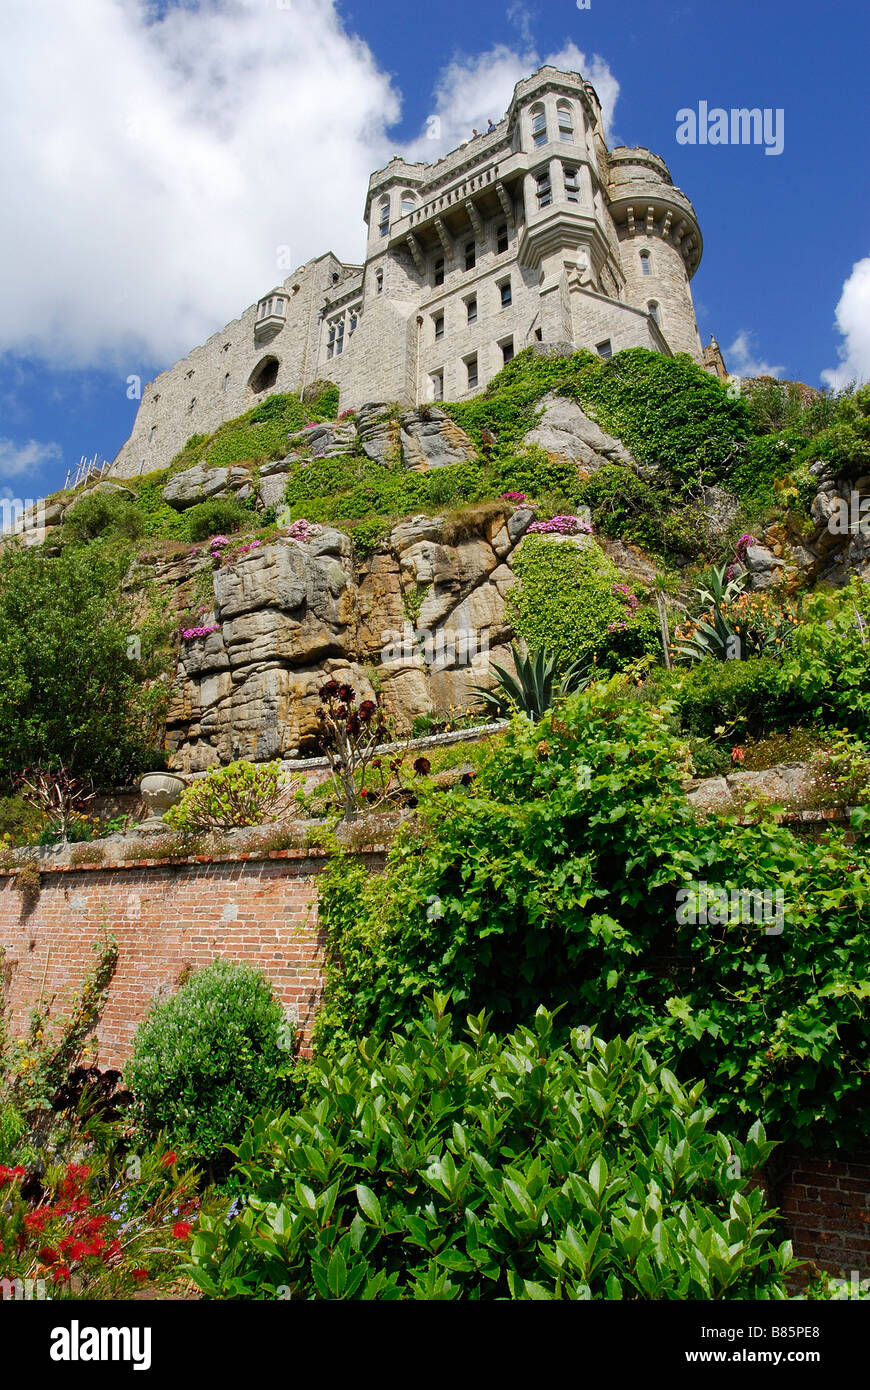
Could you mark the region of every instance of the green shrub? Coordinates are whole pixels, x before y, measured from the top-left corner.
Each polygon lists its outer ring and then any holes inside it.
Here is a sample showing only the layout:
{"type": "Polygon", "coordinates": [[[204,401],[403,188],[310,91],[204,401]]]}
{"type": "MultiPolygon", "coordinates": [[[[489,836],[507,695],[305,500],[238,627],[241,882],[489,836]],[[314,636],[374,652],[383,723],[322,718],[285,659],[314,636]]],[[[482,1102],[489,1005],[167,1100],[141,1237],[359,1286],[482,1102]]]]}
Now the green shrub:
{"type": "Polygon", "coordinates": [[[762,1191],[746,1182],[773,1149],[757,1125],[743,1145],[712,1130],[712,1113],[701,1101],[702,1083],[685,1089],[632,1038],[601,1043],[577,1029],[565,1048],[555,1039],[552,1016],[538,1009],[533,1025],[502,1039],[487,1029],[485,1018],[469,1019],[468,1041],[453,1042],[440,1000],[431,1015],[385,1044],[367,1041],[332,1065],[313,1064],[310,1105],[298,1115],[258,1119],[238,1149],[244,1209],[228,1221],[203,1217],[193,1247],[193,1279],[208,1296],[225,1299],[499,1300],[606,1299],[782,1299],[794,1264],[789,1243],[776,1247],[762,1191]]]}
{"type": "Polygon", "coordinates": [[[167,690],[160,681],[145,685],[169,665],[165,623],[154,604],[143,621],[141,596],[125,585],[130,556],[107,553],[99,547],[72,546],[51,557],[40,547],[9,549],[0,554],[0,777],[7,778],[22,766],[66,764],[73,773],[121,786],[140,769],[160,740],[167,690]],[[130,654],[130,634],[138,634],[141,642],[140,660],[130,654]]]}
{"type": "Polygon", "coordinates": [[[757,824],[727,823],[695,813],[681,788],[689,751],[667,731],[667,714],[600,686],[570,698],[535,725],[518,719],[476,777],[473,796],[460,790],[420,799],[418,831],[409,829],[394,842],[383,875],[360,877],[335,859],[321,881],[320,921],[328,936],[327,997],[317,1024],[318,1045],[328,1050],[341,1035],[387,1034],[419,1014],[421,998],[434,989],[449,992],[464,1009],[488,1011],[500,1028],[528,1022],[538,1005],[563,1009],[559,1025],[595,1023],[602,1035],[641,1032],[681,1078],[708,1077],[711,1098],[732,1126],[758,1115],[774,1138],[798,1144],[860,1149],[868,1139],[861,1103],[870,1055],[870,1020],[865,1009],[870,947],[865,921],[870,881],[867,849],[848,845],[838,833],[808,844],[772,819],[757,824]],[[680,916],[681,895],[702,883],[736,894],[783,890],[780,930],[769,933],[759,919],[719,922],[715,913],[680,916]]]}
{"type": "Polygon", "coordinates": [[[280,760],[262,765],[240,760],[209,772],[185,788],[179,802],[165,813],[163,819],[172,829],[180,832],[197,833],[208,830],[260,825],[276,818],[295,794],[297,783],[288,781],[282,772],[280,760]]]}
{"type": "Polygon", "coordinates": [[[678,707],[681,727],[685,732],[702,737],[711,737],[719,729],[726,726],[732,729],[736,739],[756,737],[769,730],[788,728],[802,704],[798,697],[790,699],[784,694],[782,677],[777,663],[772,658],[762,657],[741,661],[704,661],[697,664],[686,675],[676,674],[669,679],[661,679],[661,686],[678,707]]]}
{"type": "Polygon", "coordinates": [[[605,362],[600,360],[560,387],[560,393],[574,397],[586,409],[591,409],[599,425],[621,439],[640,462],[662,467],[680,481],[692,483],[702,474],[706,483],[725,481],[743,454],[750,435],[749,416],[743,400],[731,400],[722,384],[685,354],[669,358],[641,347],[619,352],[605,362]]]}
{"type": "Polygon", "coordinates": [[[206,540],[212,535],[233,533],[252,523],[253,519],[252,513],[233,497],[208,499],[187,509],[184,518],[189,539],[194,542],[206,540]]]}
{"type": "Polygon", "coordinates": [[[522,583],[511,590],[510,603],[517,631],[533,650],[545,645],[563,666],[596,659],[600,670],[612,670],[647,652],[655,653],[660,649],[659,624],[649,609],[633,607],[625,595],[615,587],[623,582],[621,574],[596,544],[581,547],[535,534],[526,537],[513,565],[522,583]]]}
{"type": "Polygon", "coordinates": [[[314,419],[319,420],[334,420],[337,416],[340,397],[339,387],[330,382],[319,395],[309,402],[308,407],[314,419]]]}
{"type": "Polygon", "coordinates": [[[150,1133],[165,1132],[170,1142],[183,1147],[201,1161],[214,1165],[223,1160],[225,1146],[239,1141],[259,1108],[293,1103],[297,1092],[293,1059],[293,1032],[266,979],[257,970],[220,959],[191,975],[172,997],[154,1005],[137,1031],[126,1076],[136,1098],[142,1120],[150,1133]]]}
{"type": "Polygon", "coordinates": [[[138,538],[144,532],[144,520],[135,503],[117,494],[94,492],[83,495],[65,515],[62,530],[62,538],[66,544],[86,544],[98,537],[132,539],[138,538]]]}
{"type": "Polygon", "coordinates": [[[275,393],[269,396],[252,410],[247,416],[248,422],[252,425],[267,423],[277,419],[283,421],[289,414],[294,420],[301,417],[298,408],[300,404],[299,399],[295,395],[275,393]]]}

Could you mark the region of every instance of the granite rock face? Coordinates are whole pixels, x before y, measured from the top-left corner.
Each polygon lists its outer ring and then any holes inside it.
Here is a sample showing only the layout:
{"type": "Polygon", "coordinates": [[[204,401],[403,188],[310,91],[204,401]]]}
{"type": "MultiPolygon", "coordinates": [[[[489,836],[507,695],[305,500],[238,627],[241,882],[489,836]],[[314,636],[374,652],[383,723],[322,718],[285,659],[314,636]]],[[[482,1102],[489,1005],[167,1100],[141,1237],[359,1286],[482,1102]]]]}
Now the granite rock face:
{"type": "MultiPolygon", "coordinates": [[[[182,643],[167,723],[172,768],[185,772],[198,772],[240,757],[258,760],[313,755],[316,751],[318,689],[330,675],[352,684],[360,698],[373,698],[373,678],[399,729],[408,730],[418,714],[472,703],[471,686],[494,684],[491,661],[511,668],[509,592],[516,579],[510,562],[532,516],[529,512],[515,525],[508,505],[503,514],[481,521],[478,531],[455,545],[444,544],[444,522],[438,518],[412,518],[395,525],[387,543],[363,562],[355,564],[348,536],[325,526],[309,543],[283,538],[215,569],[212,575],[213,610],[199,621],[217,630],[182,643]]],[[[205,562],[200,557],[167,569],[166,580],[177,583],[180,594],[205,562]]]]}
{"type": "Polygon", "coordinates": [[[250,478],[249,468],[238,465],[216,468],[201,463],[172,476],[163,488],[163,497],[166,502],[179,509],[185,509],[209,498],[216,497],[225,497],[241,488],[250,478]]]}
{"type": "Polygon", "coordinates": [[[524,436],[524,445],[537,445],[548,453],[564,456],[574,461],[583,473],[593,473],[608,463],[632,464],[632,455],[619,440],[605,432],[587,416],[576,401],[550,393],[541,400],[542,411],[535,427],[524,436]]]}

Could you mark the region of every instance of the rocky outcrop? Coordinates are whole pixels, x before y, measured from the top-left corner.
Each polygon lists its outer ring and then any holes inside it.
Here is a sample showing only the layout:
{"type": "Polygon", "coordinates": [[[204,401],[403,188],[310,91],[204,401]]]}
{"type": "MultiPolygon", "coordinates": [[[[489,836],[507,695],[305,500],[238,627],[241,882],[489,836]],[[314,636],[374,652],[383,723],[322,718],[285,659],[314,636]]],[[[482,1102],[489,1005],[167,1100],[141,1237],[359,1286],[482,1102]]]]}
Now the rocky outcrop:
{"type": "Polygon", "coordinates": [[[225,497],[242,489],[245,484],[250,482],[251,475],[249,467],[238,465],[217,468],[201,463],[173,475],[163,488],[164,501],[181,510],[213,497],[225,497]]]}
{"type": "MultiPolygon", "coordinates": [[[[308,755],[315,751],[317,692],[329,674],[351,683],[361,698],[371,698],[374,679],[400,730],[408,730],[418,714],[472,703],[472,686],[493,684],[492,660],[510,668],[512,628],[507,600],[515,578],[511,560],[533,516],[528,509],[512,512],[507,505],[499,512],[488,511],[472,533],[455,544],[446,544],[447,529],[442,518],[412,517],[395,525],[385,546],[356,567],[347,535],[327,527],[307,543],[285,537],[243,555],[212,573],[213,611],[199,616],[198,625],[215,630],[182,643],[167,722],[172,767],[183,772],[197,772],[241,756],[257,760],[308,755]]],[[[195,571],[212,562],[201,556],[171,561],[161,578],[185,593],[195,571]]]]}
{"type": "Polygon", "coordinates": [[[435,406],[423,406],[395,415],[384,404],[370,403],[361,407],[356,416],[356,429],[360,445],[369,458],[384,465],[399,463],[411,470],[422,471],[451,464],[469,461],[476,457],[475,446],[470,438],[445,411],[435,406]]]}
{"type": "Polygon", "coordinates": [[[558,396],[551,393],[542,398],[540,416],[534,428],[524,436],[524,445],[536,445],[549,453],[567,457],[576,463],[581,474],[592,474],[607,463],[633,464],[632,455],[619,440],[603,431],[594,421],[587,416],[577,402],[568,397],[558,396]]]}

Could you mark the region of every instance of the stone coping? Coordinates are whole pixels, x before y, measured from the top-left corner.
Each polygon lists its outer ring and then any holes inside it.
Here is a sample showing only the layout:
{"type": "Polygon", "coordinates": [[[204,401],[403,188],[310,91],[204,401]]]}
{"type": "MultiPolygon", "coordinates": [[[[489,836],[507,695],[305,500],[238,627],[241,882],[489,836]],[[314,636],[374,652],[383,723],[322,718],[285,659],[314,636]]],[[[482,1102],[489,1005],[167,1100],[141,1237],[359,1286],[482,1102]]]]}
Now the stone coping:
{"type": "MultiPolygon", "coordinates": [[[[241,850],[229,853],[215,853],[173,857],[102,859],[72,864],[67,860],[52,860],[49,856],[34,858],[13,866],[0,866],[0,879],[14,877],[21,868],[33,866],[40,874],[68,874],[83,871],[112,871],[196,864],[279,861],[284,860],[326,860],[336,852],[332,849],[317,845],[304,848],[291,848],[279,850],[241,850]]],[[[354,855],[385,855],[390,848],[386,843],[374,843],[351,847],[340,845],[341,849],[354,855]]]]}
{"type": "MultiPolygon", "coordinates": [[[[399,741],[381,745],[379,749],[379,756],[398,752],[406,748],[416,750],[449,745],[460,742],[474,742],[506,729],[510,721],[500,720],[464,730],[449,731],[439,734],[423,736],[407,743],[399,741]]],[[[282,770],[289,772],[302,772],[321,769],[329,769],[330,763],[327,757],[319,756],[305,759],[279,759],[282,770]]],[[[166,767],[165,772],[182,780],[192,782],[206,776],[217,768],[207,769],[201,772],[187,773],[166,767]]]]}

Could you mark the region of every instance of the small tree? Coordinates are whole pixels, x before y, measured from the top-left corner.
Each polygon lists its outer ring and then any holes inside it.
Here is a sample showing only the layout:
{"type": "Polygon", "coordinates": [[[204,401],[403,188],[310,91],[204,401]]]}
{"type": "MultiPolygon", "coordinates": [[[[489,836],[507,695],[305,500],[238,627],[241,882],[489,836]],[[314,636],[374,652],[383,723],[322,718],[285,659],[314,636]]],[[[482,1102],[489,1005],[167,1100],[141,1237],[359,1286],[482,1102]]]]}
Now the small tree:
{"type": "Polygon", "coordinates": [[[319,691],[321,704],[317,712],[320,725],[318,745],[328,758],[333,784],[344,805],[344,814],[347,821],[355,818],[365,790],[366,773],[372,764],[379,746],[388,741],[391,734],[384,714],[373,700],[357,701],[353,687],[330,680],[319,691]]]}

